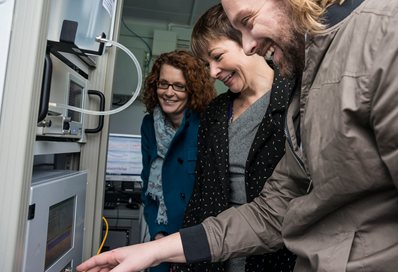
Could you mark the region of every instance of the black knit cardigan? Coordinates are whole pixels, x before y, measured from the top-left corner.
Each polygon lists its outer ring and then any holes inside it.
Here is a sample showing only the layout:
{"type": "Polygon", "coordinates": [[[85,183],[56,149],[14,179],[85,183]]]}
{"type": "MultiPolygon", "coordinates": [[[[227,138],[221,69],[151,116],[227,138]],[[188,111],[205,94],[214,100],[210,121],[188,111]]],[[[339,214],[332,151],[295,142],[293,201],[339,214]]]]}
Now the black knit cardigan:
{"type": "MultiPolygon", "coordinates": [[[[234,99],[238,94],[227,91],[214,99],[209,105],[201,120],[198,138],[198,154],[196,170],[196,181],[194,190],[186,211],[183,226],[189,227],[200,223],[209,216],[215,216],[230,207],[229,151],[228,127],[230,116],[230,109],[234,99]]],[[[276,71],[271,93],[270,102],[251,146],[246,162],[245,173],[246,193],[247,201],[250,202],[259,195],[266,181],[285,152],[285,138],[284,127],[289,98],[295,87],[294,80],[283,79],[276,71]]],[[[293,271],[296,256],[284,248],[275,253],[246,257],[245,272],[278,271],[293,271]]],[[[174,265],[171,271],[194,271],[198,272],[215,271],[224,271],[224,263],[211,263],[204,262],[196,264],[182,265],[174,265]]]]}

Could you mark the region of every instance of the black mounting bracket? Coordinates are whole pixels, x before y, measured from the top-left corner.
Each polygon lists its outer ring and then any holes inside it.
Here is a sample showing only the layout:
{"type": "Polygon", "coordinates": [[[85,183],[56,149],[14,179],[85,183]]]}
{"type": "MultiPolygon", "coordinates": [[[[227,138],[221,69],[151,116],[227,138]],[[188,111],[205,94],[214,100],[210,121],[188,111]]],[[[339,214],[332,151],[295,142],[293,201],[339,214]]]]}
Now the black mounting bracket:
{"type": "MultiPolygon", "coordinates": [[[[105,44],[100,42],[99,46],[98,51],[81,49],[75,44],[75,40],[78,23],[74,21],[64,20],[62,26],[60,38],[60,42],[47,40],[47,49],[53,54],[59,58],[63,59],[61,52],[70,53],[77,56],[80,59],[87,65],[94,70],[96,67],[96,63],[86,54],[97,55],[102,55],[104,51],[105,44]]],[[[101,33],[101,39],[106,37],[105,33],[101,33]]]]}

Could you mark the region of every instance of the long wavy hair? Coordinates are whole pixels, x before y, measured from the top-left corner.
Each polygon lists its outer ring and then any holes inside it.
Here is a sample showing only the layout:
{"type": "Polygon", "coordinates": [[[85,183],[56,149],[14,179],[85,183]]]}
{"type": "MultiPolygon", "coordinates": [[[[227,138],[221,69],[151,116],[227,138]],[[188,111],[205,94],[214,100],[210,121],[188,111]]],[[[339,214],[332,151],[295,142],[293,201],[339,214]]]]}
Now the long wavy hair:
{"type": "Polygon", "coordinates": [[[210,101],[216,96],[216,93],[214,85],[214,81],[210,76],[209,71],[202,60],[194,56],[191,52],[183,50],[178,50],[162,54],[155,60],[150,73],[146,78],[144,84],[144,90],[142,98],[148,112],[152,114],[154,109],[159,103],[157,95],[157,82],[159,79],[160,71],[163,64],[167,64],[182,71],[184,77],[186,82],[186,91],[188,95],[188,101],[187,108],[194,110],[198,112],[202,112],[210,101]]]}
{"type": "Polygon", "coordinates": [[[320,33],[326,28],[322,20],[322,16],[327,8],[333,4],[341,4],[346,0],[287,0],[290,5],[292,9],[292,16],[293,24],[297,31],[304,34],[305,33],[313,34],[320,33]]]}

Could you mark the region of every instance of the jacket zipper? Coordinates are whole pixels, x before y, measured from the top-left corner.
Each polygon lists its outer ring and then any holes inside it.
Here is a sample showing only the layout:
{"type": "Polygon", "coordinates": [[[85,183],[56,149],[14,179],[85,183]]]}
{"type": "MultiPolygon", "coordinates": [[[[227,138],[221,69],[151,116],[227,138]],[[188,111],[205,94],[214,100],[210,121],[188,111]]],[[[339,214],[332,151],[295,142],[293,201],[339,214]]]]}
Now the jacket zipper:
{"type": "Polygon", "coordinates": [[[286,140],[288,141],[290,151],[293,153],[293,156],[298,164],[302,170],[306,175],[309,180],[308,188],[307,188],[306,192],[307,194],[311,191],[312,187],[312,179],[310,175],[306,169],[304,163],[296,153],[293,149],[293,144],[290,137],[290,134],[287,128],[287,122],[286,120],[285,132],[286,136],[286,140]]]}

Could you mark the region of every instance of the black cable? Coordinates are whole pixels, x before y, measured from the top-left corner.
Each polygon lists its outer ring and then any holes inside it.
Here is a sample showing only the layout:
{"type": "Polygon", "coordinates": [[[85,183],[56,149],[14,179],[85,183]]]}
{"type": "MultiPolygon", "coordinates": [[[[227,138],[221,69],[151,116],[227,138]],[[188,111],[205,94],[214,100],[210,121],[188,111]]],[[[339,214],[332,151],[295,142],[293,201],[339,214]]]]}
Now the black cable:
{"type": "Polygon", "coordinates": [[[121,18],[122,23],[127,30],[142,41],[147,47],[149,52],[149,56],[148,63],[152,58],[152,53],[151,48],[145,40],[139,35],[129,28],[125,21],[123,15],[121,18]]]}

